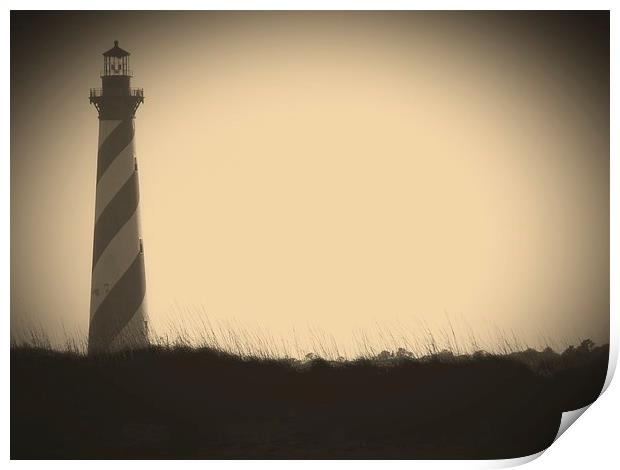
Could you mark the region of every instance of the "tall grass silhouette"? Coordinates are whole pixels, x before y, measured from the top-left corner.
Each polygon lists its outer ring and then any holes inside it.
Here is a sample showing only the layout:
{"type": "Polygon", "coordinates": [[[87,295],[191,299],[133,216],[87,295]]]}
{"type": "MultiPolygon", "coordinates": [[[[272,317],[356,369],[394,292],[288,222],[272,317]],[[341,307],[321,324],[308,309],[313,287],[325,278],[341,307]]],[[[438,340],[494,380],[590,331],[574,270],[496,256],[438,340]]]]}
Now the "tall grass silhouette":
{"type": "Polygon", "coordinates": [[[53,336],[40,325],[11,338],[11,458],[487,458],[509,458],[532,454],[548,447],[557,433],[562,411],[580,408],[595,400],[603,386],[607,370],[608,345],[597,346],[587,338],[558,349],[542,336],[538,348],[527,345],[516,333],[491,327],[485,336],[447,320],[440,329],[422,323],[415,331],[377,324],[374,329],[353,331],[353,347],[345,348],[329,333],[317,327],[278,336],[264,329],[244,327],[233,321],[216,322],[203,315],[200,328],[169,324],[162,334],[151,330],[151,347],[88,357],[86,335],[60,328],[53,336]]]}
{"type": "MultiPolygon", "coordinates": [[[[332,361],[362,358],[374,358],[381,354],[398,355],[416,358],[440,354],[457,356],[478,353],[506,355],[530,349],[562,351],[572,345],[579,344],[588,338],[575,335],[571,338],[556,338],[541,332],[535,344],[530,344],[522,340],[519,333],[490,324],[483,330],[476,331],[463,319],[457,322],[446,314],[443,322],[432,326],[424,321],[415,321],[408,325],[399,322],[388,325],[375,321],[370,329],[352,329],[348,344],[340,344],[332,333],[316,325],[307,325],[301,328],[293,327],[287,332],[276,334],[259,325],[248,326],[233,320],[212,320],[203,307],[192,309],[176,307],[182,315],[170,314],[168,321],[162,322],[148,333],[152,347],[171,349],[180,348],[212,349],[243,358],[278,359],[302,359],[313,357],[332,361]],[[187,324],[184,318],[192,318],[191,325],[187,324]]],[[[65,324],[47,325],[27,319],[14,329],[20,333],[11,332],[11,348],[37,348],[68,352],[80,355],[86,354],[88,347],[87,332],[76,329],[69,329],[65,324]]]]}

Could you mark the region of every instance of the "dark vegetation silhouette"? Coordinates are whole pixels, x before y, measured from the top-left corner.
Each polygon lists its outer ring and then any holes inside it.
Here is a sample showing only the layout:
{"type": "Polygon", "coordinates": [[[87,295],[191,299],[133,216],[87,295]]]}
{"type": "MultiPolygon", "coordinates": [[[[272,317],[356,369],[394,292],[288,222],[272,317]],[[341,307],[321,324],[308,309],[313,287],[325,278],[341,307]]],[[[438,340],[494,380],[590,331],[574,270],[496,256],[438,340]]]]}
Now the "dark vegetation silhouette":
{"type": "Polygon", "coordinates": [[[12,347],[11,354],[11,459],[64,458],[350,458],[511,458],[533,454],[549,446],[557,433],[562,412],[587,406],[598,397],[606,376],[609,349],[586,340],[576,347],[570,347],[560,354],[549,348],[542,351],[531,349],[498,355],[481,351],[471,354],[456,354],[445,350],[416,357],[404,348],[354,360],[326,360],[311,354],[305,360],[241,357],[210,348],[156,347],[124,354],[94,357],[31,346],[12,347]]]}

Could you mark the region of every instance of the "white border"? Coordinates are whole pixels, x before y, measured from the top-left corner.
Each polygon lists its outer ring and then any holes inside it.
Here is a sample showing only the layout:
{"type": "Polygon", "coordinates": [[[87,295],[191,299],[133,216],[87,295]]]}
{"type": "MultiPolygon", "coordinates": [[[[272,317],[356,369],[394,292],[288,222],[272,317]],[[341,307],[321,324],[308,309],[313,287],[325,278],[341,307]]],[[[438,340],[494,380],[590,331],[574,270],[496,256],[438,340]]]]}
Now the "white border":
{"type": "MultiPolygon", "coordinates": [[[[617,137],[620,133],[616,112],[618,108],[618,95],[616,91],[618,72],[618,22],[611,1],[493,1],[417,1],[395,0],[374,1],[368,0],[260,1],[242,0],[214,1],[180,0],[173,2],[160,0],[144,1],[113,0],[84,2],[76,0],[55,1],[53,6],[43,1],[26,1],[8,1],[10,9],[130,9],[169,10],[192,9],[229,10],[259,9],[276,10],[280,9],[297,10],[321,9],[330,10],[348,9],[381,10],[417,9],[422,10],[515,10],[596,9],[611,10],[611,181],[611,349],[610,368],[606,384],[607,388],[617,363],[618,351],[618,295],[620,256],[617,242],[620,238],[618,219],[620,212],[619,171],[617,137]]],[[[580,425],[572,428],[546,451],[544,456],[530,464],[530,468],[542,465],[553,465],[564,469],[578,468],[583,469],[586,465],[604,469],[617,459],[616,425],[614,421],[620,408],[620,388],[614,382],[580,419],[580,425]]],[[[523,464],[531,458],[503,461],[319,461],[259,461],[255,462],[233,461],[186,461],[181,464],[193,467],[208,465],[219,468],[235,468],[246,465],[261,469],[288,468],[292,466],[309,468],[318,465],[335,468],[349,467],[357,469],[384,466],[409,469],[413,465],[425,468],[494,468],[523,464]]],[[[9,340],[10,322],[9,307],[10,257],[9,219],[10,209],[10,107],[5,107],[2,119],[4,138],[2,165],[0,165],[0,211],[6,224],[0,232],[3,266],[0,272],[0,295],[6,307],[3,326],[5,342],[9,340]]],[[[10,403],[8,387],[1,387],[4,414],[0,433],[7,460],[9,456],[10,403]]],[[[6,9],[3,21],[4,40],[1,45],[3,62],[8,64],[10,53],[10,13],[6,9]]],[[[129,462],[115,462],[115,466],[169,468],[170,463],[166,461],[129,462]]],[[[10,77],[7,66],[2,74],[4,103],[10,103],[10,77]]],[[[64,468],[85,465],[83,461],[54,461],[43,463],[50,467],[60,466],[64,468]]],[[[9,377],[8,344],[5,344],[2,366],[3,377],[9,377]]],[[[10,462],[27,468],[38,466],[38,462],[10,462]]],[[[92,461],[87,464],[96,468],[110,465],[104,461],[92,461]]]]}

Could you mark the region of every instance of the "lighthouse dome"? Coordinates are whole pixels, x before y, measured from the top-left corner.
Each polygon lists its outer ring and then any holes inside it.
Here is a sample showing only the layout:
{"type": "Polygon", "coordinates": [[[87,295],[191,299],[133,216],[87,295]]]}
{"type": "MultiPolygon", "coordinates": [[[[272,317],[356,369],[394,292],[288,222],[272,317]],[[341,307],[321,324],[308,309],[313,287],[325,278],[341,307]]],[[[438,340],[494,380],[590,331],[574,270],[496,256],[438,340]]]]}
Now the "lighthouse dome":
{"type": "Polygon", "coordinates": [[[130,55],[130,53],[124,50],[118,46],[118,42],[116,39],[114,42],[114,47],[103,53],[104,58],[105,57],[112,57],[119,58],[126,57],[130,55]]]}

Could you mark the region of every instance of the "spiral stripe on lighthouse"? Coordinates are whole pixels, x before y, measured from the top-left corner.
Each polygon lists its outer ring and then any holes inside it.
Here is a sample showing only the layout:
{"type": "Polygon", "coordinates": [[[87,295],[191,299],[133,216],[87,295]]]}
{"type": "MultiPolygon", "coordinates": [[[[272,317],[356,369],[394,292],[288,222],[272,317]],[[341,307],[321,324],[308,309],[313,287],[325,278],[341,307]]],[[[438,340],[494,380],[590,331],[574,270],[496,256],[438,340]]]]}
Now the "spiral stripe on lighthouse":
{"type": "MultiPolygon", "coordinates": [[[[138,311],[144,299],[146,289],[143,257],[140,252],[134,259],[129,268],[112,288],[99,306],[91,319],[89,337],[89,348],[101,351],[110,351],[110,346],[113,341],[138,311]]],[[[133,339],[137,346],[142,338],[137,336],[133,339]]]]}
{"type": "Polygon", "coordinates": [[[95,267],[100,257],[111,241],[133,215],[138,207],[139,200],[137,171],[134,171],[130,177],[123,185],[114,196],[103,211],[95,224],[95,235],[93,251],[93,267],[95,267]]]}
{"type": "Polygon", "coordinates": [[[99,120],[99,137],[98,143],[99,149],[102,144],[107,138],[112,131],[117,127],[121,120],[99,120]]]}
{"type": "MultiPolygon", "coordinates": [[[[129,268],[135,257],[140,252],[140,243],[138,238],[139,228],[138,212],[137,210],[111,241],[102,254],[94,267],[92,277],[101,285],[108,290],[118,282],[118,281],[129,268]]],[[[96,311],[104,298],[102,295],[94,296],[93,294],[91,301],[91,318],[96,311]]]]}
{"type": "Polygon", "coordinates": [[[144,320],[146,317],[147,306],[146,308],[146,296],[143,300],[141,305],[129,321],[117,334],[108,347],[108,350],[113,351],[118,351],[128,347],[128,345],[144,346],[143,336],[144,334],[144,320]]]}
{"type": "Polygon", "coordinates": [[[133,140],[134,134],[133,119],[120,120],[100,120],[100,142],[98,154],[95,229],[93,248],[93,260],[89,344],[89,352],[108,352],[147,345],[144,260],[140,235],[138,174],[134,162],[133,140]]]}
{"type": "Polygon", "coordinates": [[[97,184],[96,193],[95,222],[97,221],[104,210],[118,192],[129,179],[135,171],[134,146],[133,147],[133,139],[112,162],[97,184]]]}
{"type": "MultiPolygon", "coordinates": [[[[116,124],[105,124],[105,126],[114,126],[105,139],[101,142],[98,153],[97,176],[97,183],[99,181],[112,162],[133,139],[134,133],[133,119],[124,119],[116,124]]],[[[112,121],[112,123],[116,123],[118,121],[112,121]]],[[[104,120],[103,122],[110,122],[104,120]]]]}

